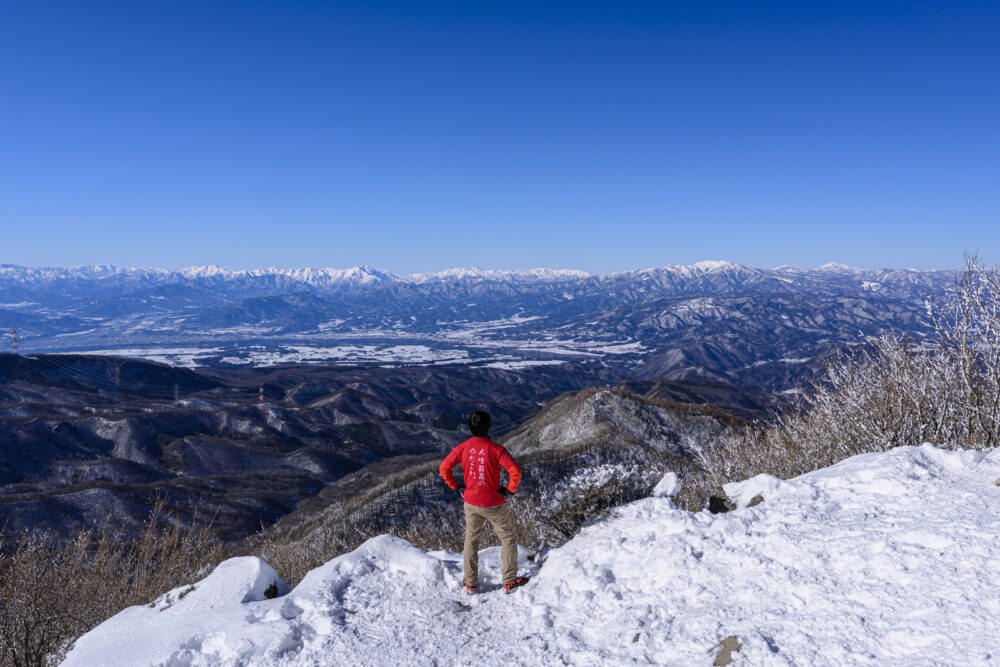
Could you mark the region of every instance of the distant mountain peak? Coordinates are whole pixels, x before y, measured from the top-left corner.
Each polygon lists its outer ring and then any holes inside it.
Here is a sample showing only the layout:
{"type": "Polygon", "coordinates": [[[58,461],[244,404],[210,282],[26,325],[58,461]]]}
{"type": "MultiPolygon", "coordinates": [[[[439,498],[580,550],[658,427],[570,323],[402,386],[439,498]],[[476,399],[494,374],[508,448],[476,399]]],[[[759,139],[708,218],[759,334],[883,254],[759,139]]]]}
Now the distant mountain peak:
{"type": "Polygon", "coordinates": [[[458,267],[436,272],[413,273],[401,277],[403,282],[419,283],[454,280],[483,280],[506,281],[511,280],[524,281],[528,280],[537,281],[546,281],[589,278],[591,274],[583,271],[562,269],[536,268],[525,270],[486,270],[476,267],[458,267]]]}
{"type": "Polygon", "coordinates": [[[739,264],[730,261],[720,260],[703,260],[690,265],[690,268],[708,272],[717,272],[736,269],[737,270],[747,268],[739,264]]]}
{"type": "Polygon", "coordinates": [[[228,277],[232,276],[234,272],[229,271],[217,265],[204,265],[200,266],[192,266],[181,269],[177,272],[187,278],[193,278],[223,276],[228,277]]]}
{"type": "Polygon", "coordinates": [[[323,290],[345,287],[375,287],[386,284],[434,285],[447,288],[450,284],[473,283],[514,284],[524,286],[559,282],[574,283],[617,281],[636,279],[645,281],[665,279],[679,285],[692,280],[710,283],[756,280],[772,277],[785,281],[788,275],[828,274],[833,278],[878,277],[888,272],[934,274],[907,269],[873,271],[832,262],[813,268],[781,266],[770,269],[755,268],[725,260],[704,260],[688,265],[671,264],[662,267],[593,274],[581,270],[545,268],[519,269],[485,269],[478,267],[456,267],[434,272],[393,273],[377,269],[369,265],[359,265],[344,269],[326,268],[267,268],[232,270],[213,264],[174,269],[100,264],[70,267],[29,267],[0,263],[0,289],[13,284],[38,288],[67,281],[79,281],[105,287],[158,283],[191,283],[203,281],[214,286],[226,281],[244,285],[256,281],[268,289],[286,288],[296,283],[323,290]]]}

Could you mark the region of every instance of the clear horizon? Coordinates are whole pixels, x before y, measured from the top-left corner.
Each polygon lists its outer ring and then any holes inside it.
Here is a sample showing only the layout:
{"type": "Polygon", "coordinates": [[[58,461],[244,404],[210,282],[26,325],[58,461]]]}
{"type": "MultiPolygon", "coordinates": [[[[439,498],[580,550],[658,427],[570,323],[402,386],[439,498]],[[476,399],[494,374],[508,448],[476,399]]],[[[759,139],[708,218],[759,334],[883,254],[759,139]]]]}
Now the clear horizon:
{"type": "Polygon", "coordinates": [[[178,268],[215,264],[237,271],[269,266],[370,266],[400,274],[473,266],[489,269],[569,268],[600,274],[720,258],[755,267],[840,263],[863,268],[910,267],[925,270],[959,267],[965,252],[978,252],[987,263],[1000,262],[1000,5],[988,2],[772,2],[497,2],[177,3],[146,5],[110,0],[84,4],[61,1],[0,9],[0,125],[5,131],[0,147],[0,263],[60,267],[101,264],[178,268]]]}
{"type": "Polygon", "coordinates": [[[382,267],[359,264],[338,267],[332,266],[265,266],[232,268],[216,264],[189,265],[172,267],[147,265],[98,263],[70,265],[26,265],[3,262],[0,266],[10,266],[35,270],[47,269],[66,270],[108,267],[115,269],[159,270],[174,272],[190,270],[215,268],[229,272],[298,271],[306,270],[321,271],[348,271],[354,269],[370,269],[377,272],[400,276],[419,274],[431,274],[462,270],[474,270],[504,272],[526,272],[536,270],[545,270],[571,272],[582,272],[593,276],[677,267],[694,267],[700,264],[729,263],[752,269],[765,271],[789,268],[796,269],[822,269],[836,266],[864,271],[894,270],[927,272],[960,270],[964,265],[964,261],[952,266],[921,268],[910,266],[886,266],[864,267],[832,261],[820,265],[810,266],[786,263],[773,266],[754,266],[728,260],[709,260],[705,259],[687,264],[670,263],[652,266],[638,266],[615,271],[603,272],[592,272],[576,267],[537,266],[524,268],[501,267],[493,268],[469,265],[448,267],[415,272],[397,271],[382,267]]]}

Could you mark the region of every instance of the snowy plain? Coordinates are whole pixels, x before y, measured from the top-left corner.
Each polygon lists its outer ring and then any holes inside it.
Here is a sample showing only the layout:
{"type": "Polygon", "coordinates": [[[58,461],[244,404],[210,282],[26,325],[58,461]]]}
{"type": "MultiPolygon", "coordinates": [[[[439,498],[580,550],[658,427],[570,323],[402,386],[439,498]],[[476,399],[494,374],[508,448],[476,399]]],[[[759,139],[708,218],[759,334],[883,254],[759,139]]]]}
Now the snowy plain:
{"type": "MultiPolygon", "coordinates": [[[[240,348],[206,347],[132,347],[74,350],[79,353],[142,359],[189,368],[209,366],[214,362],[233,365],[258,367],[281,364],[368,363],[385,363],[419,365],[477,364],[502,368],[518,368],[534,365],[535,358],[520,359],[524,355],[543,355],[554,358],[541,360],[550,365],[586,358],[598,358],[607,355],[642,354],[645,350],[641,343],[630,341],[609,341],[570,339],[543,339],[505,340],[467,337],[427,335],[423,338],[428,344],[412,341],[419,340],[412,335],[402,336],[410,343],[351,343],[318,345],[279,343],[264,345],[248,345],[240,348]],[[511,359],[514,365],[503,365],[511,359]],[[518,365],[519,361],[530,362],[518,365]]],[[[339,334],[336,339],[364,341],[370,338],[390,339],[399,332],[376,331],[353,335],[339,334]]]]}
{"type": "Polygon", "coordinates": [[[736,665],[996,665],[1000,657],[1000,448],[987,455],[922,446],[856,456],[833,466],[785,482],[761,476],[726,489],[742,501],[761,493],[765,502],[724,514],[692,513],[677,508],[667,495],[676,492],[676,480],[665,478],[657,496],[628,504],[592,521],[571,541],[540,556],[521,549],[521,571],[533,580],[507,597],[499,587],[499,550],[487,548],[481,556],[480,594],[467,597],[461,589],[461,555],[448,552],[424,553],[398,537],[380,536],[312,571],[290,593],[271,568],[257,558],[231,559],[201,581],[171,592],[150,605],[126,609],[78,640],[65,665],[458,665],[615,664],[712,665],[722,639],[735,635],[741,647],[733,656],[736,665]],[[279,597],[267,600],[263,592],[274,583],[279,597]]]}

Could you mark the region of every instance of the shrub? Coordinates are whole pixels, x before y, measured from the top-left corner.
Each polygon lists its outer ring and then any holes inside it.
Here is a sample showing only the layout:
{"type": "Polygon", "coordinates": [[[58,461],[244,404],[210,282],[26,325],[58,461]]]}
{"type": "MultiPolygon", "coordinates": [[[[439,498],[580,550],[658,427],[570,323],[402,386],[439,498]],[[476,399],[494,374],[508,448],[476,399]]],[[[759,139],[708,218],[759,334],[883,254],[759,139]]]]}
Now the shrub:
{"type": "Polygon", "coordinates": [[[699,462],[714,486],[764,473],[787,478],[830,465],[855,454],[929,442],[946,447],[988,449],[1000,443],[1000,269],[987,269],[973,256],[957,280],[955,289],[943,300],[927,303],[936,336],[924,344],[892,334],[883,334],[855,352],[841,355],[828,364],[824,379],[799,394],[796,402],[769,426],[752,426],[721,438],[719,446],[699,453],[699,462]]]}
{"type": "Polygon", "coordinates": [[[581,470],[542,493],[534,522],[538,546],[542,547],[559,545],[574,536],[585,521],[610,508],[647,496],[659,478],[649,467],[618,464],[607,464],[581,470]]]}
{"type": "Polygon", "coordinates": [[[975,255],[966,259],[966,268],[958,278],[955,291],[946,299],[929,304],[928,310],[944,354],[948,359],[958,380],[950,386],[952,393],[951,400],[956,401],[962,415],[964,429],[971,440],[970,445],[981,448],[995,447],[1000,441],[1000,270],[995,266],[986,269],[975,255]]]}
{"type": "Polygon", "coordinates": [[[77,534],[68,544],[59,545],[50,537],[34,533],[12,534],[5,529],[0,532],[0,665],[39,666],[58,663],[76,638],[128,606],[147,603],[169,590],[203,577],[225,556],[221,543],[211,537],[211,524],[188,528],[168,523],[162,499],[155,505],[142,536],[138,540],[123,542],[113,536],[91,530],[77,534]]]}

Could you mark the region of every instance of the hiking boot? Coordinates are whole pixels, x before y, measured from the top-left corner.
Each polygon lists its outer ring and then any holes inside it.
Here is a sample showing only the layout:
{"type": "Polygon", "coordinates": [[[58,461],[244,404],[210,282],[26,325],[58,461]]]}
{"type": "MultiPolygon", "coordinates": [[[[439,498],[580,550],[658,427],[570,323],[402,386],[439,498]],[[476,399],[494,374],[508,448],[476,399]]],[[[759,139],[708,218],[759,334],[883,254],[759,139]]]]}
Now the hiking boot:
{"type": "Polygon", "coordinates": [[[529,581],[529,577],[518,577],[504,585],[505,594],[509,594],[516,588],[523,585],[529,581]]]}
{"type": "Polygon", "coordinates": [[[463,579],[463,585],[466,592],[469,595],[475,594],[477,590],[477,586],[472,586],[470,587],[463,579]]]}

